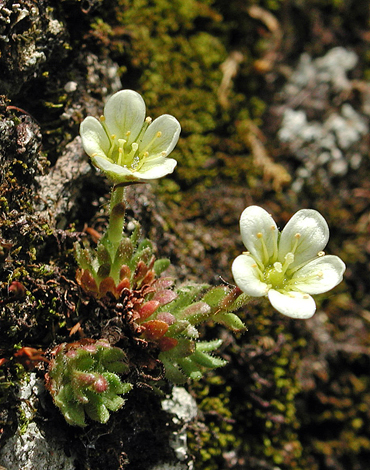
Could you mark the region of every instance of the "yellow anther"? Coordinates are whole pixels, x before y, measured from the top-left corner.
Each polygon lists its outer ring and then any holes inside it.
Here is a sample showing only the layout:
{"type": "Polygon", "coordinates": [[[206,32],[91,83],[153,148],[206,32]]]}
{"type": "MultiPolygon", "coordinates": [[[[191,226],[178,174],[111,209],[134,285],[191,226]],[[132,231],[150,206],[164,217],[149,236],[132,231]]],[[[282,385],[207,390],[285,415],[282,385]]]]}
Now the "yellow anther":
{"type": "Polygon", "coordinates": [[[161,156],[166,157],[167,154],[166,151],[162,151],[161,154],[161,156]]]}
{"type": "Polygon", "coordinates": [[[319,251],[317,254],[318,257],[322,257],[325,256],[325,252],[323,251],[319,251]]]}
{"type": "Polygon", "coordinates": [[[303,297],[303,299],[309,299],[310,296],[307,294],[305,294],[301,297],[303,297]]]}
{"type": "Polygon", "coordinates": [[[264,235],[260,232],[257,233],[257,238],[262,238],[263,236],[264,235]]]}
{"type": "Polygon", "coordinates": [[[276,230],[276,226],[272,225],[271,228],[272,231],[275,231],[276,230]]]}
{"type": "Polygon", "coordinates": [[[146,116],[145,122],[149,124],[152,122],[152,118],[148,116],[147,118],[146,116]]]}
{"type": "Polygon", "coordinates": [[[125,135],[128,137],[131,135],[131,131],[129,131],[131,130],[127,131],[125,135]]]}
{"type": "Polygon", "coordinates": [[[256,268],[257,266],[257,265],[255,262],[252,266],[251,264],[251,267],[256,268]]]}
{"type": "Polygon", "coordinates": [[[114,140],[116,137],[116,135],[114,134],[111,135],[111,140],[114,140]]]}
{"type": "Polygon", "coordinates": [[[300,233],[296,233],[295,236],[296,239],[298,239],[302,236],[301,235],[300,233]]]}
{"type": "Polygon", "coordinates": [[[99,119],[100,119],[100,122],[105,122],[105,116],[103,115],[101,115],[99,119]]]}
{"type": "Polygon", "coordinates": [[[161,137],[162,133],[163,132],[159,131],[156,133],[156,137],[159,137],[157,138],[161,137]]]}
{"type": "Polygon", "coordinates": [[[324,275],[322,271],[319,271],[317,274],[318,278],[323,278],[324,275]]]}
{"type": "Polygon", "coordinates": [[[147,158],[149,156],[149,152],[147,151],[146,150],[143,154],[144,158],[147,158]]]}

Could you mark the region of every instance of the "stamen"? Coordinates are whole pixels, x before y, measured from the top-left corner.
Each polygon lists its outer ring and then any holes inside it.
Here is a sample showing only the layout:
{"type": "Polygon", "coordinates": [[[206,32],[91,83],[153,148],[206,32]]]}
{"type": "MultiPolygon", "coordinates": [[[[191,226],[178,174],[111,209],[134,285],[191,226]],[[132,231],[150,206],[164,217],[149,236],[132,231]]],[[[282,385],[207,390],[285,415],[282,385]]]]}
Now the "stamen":
{"type": "Polygon", "coordinates": [[[148,124],[151,124],[152,120],[152,118],[148,116],[148,117],[145,118],[145,122],[148,124]]]}
{"type": "Polygon", "coordinates": [[[105,123],[105,119],[106,120],[104,115],[101,115],[99,119],[101,123],[105,123]]]}
{"type": "Polygon", "coordinates": [[[263,234],[260,232],[258,232],[256,236],[261,240],[261,245],[263,253],[263,258],[262,263],[266,265],[269,259],[269,257],[266,245],[263,238],[263,234]]]}
{"type": "Polygon", "coordinates": [[[325,256],[325,252],[323,251],[319,251],[317,254],[318,257],[322,257],[325,256]]]}
{"type": "Polygon", "coordinates": [[[167,152],[166,151],[162,151],[161,154],[161,156],[166,157],[167,156],[167,152]]]}
{"type": "Polygon", "coordinates": [[[123,166],[124,160],[124,152],[122,148],[120,146],[118,149],[118,159],[117,164],[123,166]]]}
{"type": "MultiPolygon", "coordinates": [[[[273,240],[274,244],[273,249],[273,254],[270,261],[275,262],[278,257],[278,238],[277,236],[273,236],[273,240]]],[[[271,232],[273,232],[276,230],[276,226],[275,225],[271,225],[271,232]]]]}
{"type": "Polygon", "coordinates": [[[301,297],[303,297],[303,299],[309,299],[310,296],[307,294],[305,294],[301,297]]]}
{"type": "MultiPolygon", "coordinates": [[[[155,135],[154,135],[152,139],[145,147],[141,149],[140,153],[143,154],[146,150],[152,146],[155,140],[156,139],[161,137],[162,136],[162,132],[161,131],[157,131],[155,135]]],[[[137,140],[139,140],[139,138],[141,135],[145,126],[145,123],[144,125],[137,140]]]]}
{"type": "Polygon", "coordinates": [[[292,249],[292,253],[294,254],[298,246],[299,240],[301,238],[301,234],[300,233],[296,233],[294,236],[295,239],[294,244],[292,249]]]}
{"type": "MultiPolygon", "coordinates": [[[[108,153],[108,157],[112,159],[114,161],[113,153],[116,147],[116,141],[115,143],[116,136],[115,134],[111,134],[110,137],[110,145],[111,143],[108,153]]],[[[103,126],[108,136],[107,128],[103,121],[103,126]]]]}
{"type": "Polygon", "coordinates": [[[131,135],[131,131],[129,131],[131,130],[127,131],[125,135],[128,137],[131,135]]]}

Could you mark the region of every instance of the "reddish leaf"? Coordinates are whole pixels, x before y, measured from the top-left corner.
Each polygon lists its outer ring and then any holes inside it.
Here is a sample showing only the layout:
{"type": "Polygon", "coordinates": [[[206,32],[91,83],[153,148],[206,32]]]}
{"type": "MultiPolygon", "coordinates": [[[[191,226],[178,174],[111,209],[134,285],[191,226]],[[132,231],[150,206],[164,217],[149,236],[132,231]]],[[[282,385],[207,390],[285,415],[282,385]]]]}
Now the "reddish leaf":
{"type": "Polygon", "coordinates": [[[147,322],[143,325],[145,328],[144,335],[147,340],[157,340],[163,337],[163,335],[167,332],[169,325],[166,323],[162,321],[158,320],[152,320],[147,322]]]}
{"type": "Polygon", "coordinates": [[[139,323],[144,320],[150,317],[155,311],[159,306],[160,304],[157,300],[152,300],[147,302],[143,305],[142,306],[138,312],[140,318],[138,320],[139,323]]]}
{"type": "Polygon", "coordinates": [[[162,337],[158,342],[159,347],[162,352],[164,351],[168,351],[172,349],[177,346],[178,342],[178,340],[174,338],[164,337],[162,337]]]}

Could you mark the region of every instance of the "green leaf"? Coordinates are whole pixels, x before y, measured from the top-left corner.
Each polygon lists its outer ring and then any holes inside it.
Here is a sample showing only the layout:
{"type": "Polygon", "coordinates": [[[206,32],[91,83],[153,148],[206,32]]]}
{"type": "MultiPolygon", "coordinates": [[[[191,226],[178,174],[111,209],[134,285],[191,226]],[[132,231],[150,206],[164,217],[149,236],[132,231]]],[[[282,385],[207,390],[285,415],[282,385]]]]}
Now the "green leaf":
{"type": "Polygon", "coordinates": [[[203,375],[198,365],[191,360],[191,358],[182,358],[184,359],[179,359],[178,362],[181,368],[187,376],[193,380],[200,380],[203,376],[203,375]]]}
{"type": "Polygon", "coordinates": [[[186,383],[187,379],[187,378],[184,373],[177,368],[174,364],[162,357],[162,352],[159,356],[159,358],[162,362],[164,366],[165,370],[165,377],[170,381],[176,384],[182,384],[186,383]]]}
{"type": "Polygon", "coordinates": [[[221,313],[214,315],[212,318],[215,322],[223,324],[225,326],[230,329],[234,331],[239,331],[246,330],[246,327],[239,317],[233,313],[221,313]]]}
{"type": "Polygon", "coordinates": [[[86,427],[85,418],[84,406],[76,403],[74,404],[70,406],[64,406],[61,408],[61,412],[62,412],[67,422],[71,425],[79,426],[82,427],[86,427]]]}
{"type": "Polygon", "coordinates": [[[110,264],[111,264],[111,260],[112,261],[109,253],[105,246],[99,243],[96,250],[97,254],[97,258],[100,266],[107,263],[110,264]]]}
{"type": "Polygon", "coordinates": [[[110,410],[112,411],[116,411],[122,407],[125,402],[125,400],[121,397],[113,393],[112,394],[108,393],[104,393],[102,400],[103,404],[110,410]]]}
{"type": "Polygon", "coordinates": [[[175,315],[183,310],[187,307],[194,302],[197,296],[201,292],[209,286],[205,284],[203,285],[190,285],[181,287],[176,290],[175,291],[178,296],[175,300],[170,303],[166,305],[166,310],[175,315]]]}
{"type": "Polygon", "coordinates": [[[242,293],[232,304],[227,307],[228,310],[232,312],[234,312],[240,309],[249,303],[250,299],[250,296],[244,293],[242,293]]]}
{"type": "Polygon", "coordinates": [[[203,296],[202,301],[207,303],[211,308],[216,308],[228,293],[228,288],[224,286],[218,286],[213,288],[209,291],[203,296]]]}
{"type": "Polygon", "coordinates": [[[137,251],[140,252],[141,252],[148,249],[149,248],[151,252],[153,250],[153,246],[151,241],[148,239],[144,239],[144,240],[140,242],[139,246],[137,247],[137,251]]]}
{"type": "Polygon", "coordinates": [[[135,227],[130,237],[130,239],[134,247],[136,247],[139,239],[141,230],[140,225],[137,221],[133,221],[133,222],[135,225],[135,227]]]}
{"type": "Polygon", "coordinates": [[[197,342],[196,345],[196,349],[197,351],[206,352],[211,352],[217,349],[222,345],[223,341],[224,340],[218,339],[215,340],[207,342],[205,341],[197,342]]]}
{"type": "Polygon", "coordinates": [[[183,358],[191,355],[196,349],[196,347],[194,341],[190,339],[182,337],[180,337],[176,346],[168,351],[165,351],[160,354],[160,356],[165,357],[167,357],[171,359],[183,358]]]}
{"type": "Polygon", "coordinates": [[[153,268],[156,275],[156,276],[160,276],[170,265],[171,264],[169,259],[163,258],[164,259],[159,259],[154,262],[154,264],[153,268]]]}
{"type": "Polygon", "coordinates": [[[131,260],[133,254],[134,248],[132,242],[129,238],[124,237],[120,242],[116,252],[115,255],[114,261],[114,265],[120,265],[120,266],[128,264],[129,260],[131,260]]]}
{"type": "Polygon", "coordinates": [[[169,337],[173,337],[184,332],[189,325],[189,322],[185,320],[179,320],[169,327],[165,336],[169,337]]]}
{"type": "Polygon", "coordinates": [[[227,361],[224,360],[220,358],[212,356],[206,353],[200,351],[196,351],[190,356],[191,360],[202,366],[206,367],[211,369],[221,367],[227,364],[227,361]]]}
{"type": "Polygon", "coordinates": [[[102,402],[96,403],[91,403],[91,402],[87,405],[85,405],[85,410],[87,414],[90,418],[103,424],[107,422],[109,419],[109,412],[107,408],[102,402]]]}

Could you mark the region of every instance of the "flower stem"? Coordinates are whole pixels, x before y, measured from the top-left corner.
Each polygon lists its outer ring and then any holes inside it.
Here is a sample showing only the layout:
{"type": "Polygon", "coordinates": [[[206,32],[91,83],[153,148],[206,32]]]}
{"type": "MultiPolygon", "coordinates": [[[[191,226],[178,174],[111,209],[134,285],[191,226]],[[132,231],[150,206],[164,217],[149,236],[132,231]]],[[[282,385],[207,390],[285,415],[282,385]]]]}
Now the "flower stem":
{"type": "Polygon", "coordinates": [[[125,209],[125,187],[113,187],[111,196],[110,207],[109,223],[107,228],[107,232],[108,238],[112,245],[115,248],[114,253],[116,249],[122,238],[122,232],[124,223],[125,209]]]}
{"type": "Polygon", "coordinates": [[[125,187],[113,187],[111,195],[109,219],[107,230],[100,243],[105,247],[109,254],[110,260],[110,275],[114,280],[116,284],[119,282],[119,273],[121,265],[117,260],[117,252],[120,246],[123,236],[123,228],[125,216],[125,187]]]}

